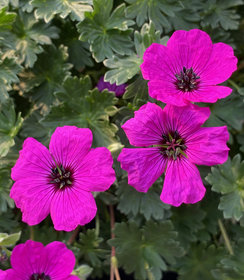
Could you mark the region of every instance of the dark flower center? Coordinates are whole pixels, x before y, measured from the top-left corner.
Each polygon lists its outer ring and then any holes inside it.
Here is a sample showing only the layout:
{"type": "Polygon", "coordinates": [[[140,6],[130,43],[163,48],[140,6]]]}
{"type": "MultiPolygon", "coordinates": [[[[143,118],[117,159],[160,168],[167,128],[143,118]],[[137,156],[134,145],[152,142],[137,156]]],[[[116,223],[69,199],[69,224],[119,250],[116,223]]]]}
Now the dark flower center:
{"type": "Polygon", "coordinates": [[[192,68],[186,69],[186,67],[183,67],[183,70],[181,70],[180,74],[175,74],[176,79],[175,84],[178,89],[185,92],[190,92],[198,88],[199,82],[200,77],[195,73],[194,73],[192,68]]]}
{"type": "Polygon", "coordinates": [[[71,186],[72,184],[72,176],[71,171],[67,170],[65,170],[61,163],[60,168],[57,164],[57,166],[53,168],[51,168],[51,183],[56,184],[56,186],[60,189],[61,189],[66,186],[71,186]]]}
{"type": "Polygon", "coordinates": [[[172,158],[175,160],[179,157],[183,156],[187,157],[187,156],[184,151],[187,149],[185,142],[180,136],[177,130],[173,133],[168,133],[167,135],[163,134],[162,136],[163,140],[162,141],[162,145],[160,145],[161,151],[161,153],[169,158],[169,159],[172,158]]]}
{"type": "Polygon", "coordinates": [[[35,273],[31,275],[30,280],[51,280],[50,276],[46,275],[43,273],[35,273]]]}

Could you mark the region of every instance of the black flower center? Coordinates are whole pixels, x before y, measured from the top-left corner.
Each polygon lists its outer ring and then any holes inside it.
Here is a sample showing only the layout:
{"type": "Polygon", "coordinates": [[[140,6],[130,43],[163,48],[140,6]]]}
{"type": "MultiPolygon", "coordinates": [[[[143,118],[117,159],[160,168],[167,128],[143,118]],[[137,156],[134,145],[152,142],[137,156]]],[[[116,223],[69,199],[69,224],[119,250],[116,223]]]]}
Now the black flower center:
{"type": "Polygon", "coordinates": [[[172,158],[175,160],[179,157],[183,156],[187,157],[187,156],[184,151],[187,149],[185,142],[180,136],[177,130],[173,133],[168,133],[167,135],[163,134],[162,137],[162,145],[160,145],[161,151],[161,153],[169,158],[169,159],[172,158]]]}
{"type": "Polygon", "coordinates": [[[51,280],[50,276],[46,275],[43,273],[35,273],[31,275],[30,280],[51,280]]]}
{"type": "Polygon", "coordinates": [[[57,166],[53,168],[51,168],[51,180],[50,182],[54,184],[60,189],[61,189],[66,186],[71,186],[72,184],[73,179],[72,178],[72,174],[70,170],[65,170],[61,163],[60,168],[57,164],[57,166]]]}
{"type": "Polygon", "coordinates": [[[190,92],[198,88],[199,82],[200,77],[195,73],[194,73],[192,68],[186,69],[186,67],[183,67],[183,70],[180,71],[180,74],[175,74],[176,79],[175,84],[178,89],[184,92],[190,92]]]}

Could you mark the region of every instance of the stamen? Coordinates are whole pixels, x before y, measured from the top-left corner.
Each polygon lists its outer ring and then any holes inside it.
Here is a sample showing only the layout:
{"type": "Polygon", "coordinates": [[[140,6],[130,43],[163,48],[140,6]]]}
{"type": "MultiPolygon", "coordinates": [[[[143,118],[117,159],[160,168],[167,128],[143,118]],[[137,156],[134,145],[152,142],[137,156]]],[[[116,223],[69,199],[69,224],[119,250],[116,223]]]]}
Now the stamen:
{"type": "Polygon", "coordinates": [[[195,74],[197,73],[194,72],[192,67],[188,69],[187,70],[185,66],[183,66],[183,70],[180,71],[180,74],[175,74],[176,79],[175,84],[178,89],[185,92],[190,92],[198,88],[199,82],[201,81],[196,81],[200,79],[200,77],[195,74]]]}

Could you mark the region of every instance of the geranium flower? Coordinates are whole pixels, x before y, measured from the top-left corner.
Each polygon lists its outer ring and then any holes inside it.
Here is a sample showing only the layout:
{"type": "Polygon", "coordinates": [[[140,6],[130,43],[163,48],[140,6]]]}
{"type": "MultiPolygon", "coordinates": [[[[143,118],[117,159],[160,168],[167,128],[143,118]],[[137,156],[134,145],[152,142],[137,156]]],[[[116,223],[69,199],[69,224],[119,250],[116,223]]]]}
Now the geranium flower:
{"type": "Polygon", "coordinates": [[[104,80],[104,76],[102,76],[99,80],[97,86],[97,87],[99,91],[103,91],[104,89],[108,89],[109,91],[114,92],[117,97],[120,97],[125,93],[126,89],[127,84],[126,86],[126,84],[116,85],[116,83],[112,84],[108,83],[110,82],[105,82],[104,80]]]}
{"type": "Polygon", "coordinates": [[[0,271],[0,280],[5,280],[6,279],[7,280],[6,276],[6,272],[1,270],[0,271]]]}
{"type": "Polygon", "coordinates": [[[178,206],[183,203],[195,203],[203,198],[205,191],[199,172],[195,164],[200,165],[212,165],[224,163],[228,157],[228,148],[226,144],[229,137],[226,126],[220,127],[200,127],[210,116],[209,108],[200,107],[190,104],[188,106],[178,107],[172,105],[168,105],[163,109],[157,105],[152,103],[147,103],[135,112],[135,117],[127,121],[122,127],[126,134],[132,146],[142,147],[137,149],[129,148],[124,148],[117,159],[121,162],[121,167],[128,172],[128,183],[140,192],[147,192],[151,185],[165,172],[165,177],[163,189],[160,197],[163,202],[176,206],[178,206]]]}
{"type": "Polygon", "coordinates": [[[75,265],[75,257],[72,251],[68,249],[64,243],[55,241],[51,243],[44,247],[42,243],[29,240],[26,243],[18,245],[14,248],[11,257],[11,264],[12,268],[6,271],[7,275],[6,279],[11,280],[79,280],[78,276],[71,275],[75,265]]]}
{"type": "Polygon", "coordinates": [[[225,86],[216,86],[227,80],[237,68],[237,59],[234,55],[233,49],[229,45],[222,43],[213,44],[208,34],[198,29],[187,31],[179,30],[173,33],[166,46],[154,43],[145,51],[141,68],[144,79],[149,80],[148,86],[150,96],[165,103],[180,106],[185,106],[187,102],[205,102],[214,103],[219,99],[227,96],[231,93],[232,89],[225,86]]]}
{"type": "Polygon", "coordinates": [[[23,213],[22,220],[30,225],[35,225],[39,223],[50,214],[56,230],[61,230],[70,231],[74,229],[79,225],[83,225],[91,221],[96,214],[97,209],[95,201],[91,192],[97,192],[107,190],[115,180],[115,173],[112,168],[113,160],[110,152],[107,148],[102,147],[91,149],[92,139],[92,133],[90,129],[86,128],[79,128],[72,126],[64,126],[56,129],[51,138],[49,150],[36,140],[32,138],[28,138],[24,141],[23,148],[20,152],[20,156],[12,170],[11,175],[12,179],[16,181],[11,189],[10,196],[15,201],[16,205],[23,213]]]}

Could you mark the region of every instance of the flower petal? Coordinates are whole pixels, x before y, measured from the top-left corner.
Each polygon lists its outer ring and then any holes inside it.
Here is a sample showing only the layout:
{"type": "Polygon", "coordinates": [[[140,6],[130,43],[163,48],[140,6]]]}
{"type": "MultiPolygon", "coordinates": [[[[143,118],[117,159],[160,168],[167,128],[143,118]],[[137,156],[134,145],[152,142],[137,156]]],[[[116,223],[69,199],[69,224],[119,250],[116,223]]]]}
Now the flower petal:
{"type": "Polygon", "coordinates": [[[50,184],[48,184],[45,178],[31,177],[26,177],[28,178],[17,180],[19,181],[15,182],[11,189],[10,196],[15,202],[17,207],[21,209],[23,215],[21,219],[29,225],[34,225],[38,224],[47,217],[50,211],[50,205],[53,195],[55,191],[53,186],[50,184]]]}
{"type": "Polygon", "coordinates": [[[13,269],[12,269],[10,273],[8,271],[8,276],[12,276],[8,279],[14,280],[19,278],[14,278],[15,275],[21,276],[20,279],[28,279],[28,277],[34,273],[41,272],[38,270],[43,268],[43,263],[47,257],[42,243],[29,240],[25,242],[27,243],[17,245],[13,250],[11,257],[11,265],[13,269]]]}
{"type": "Polygon", "coordinates": [[[209,118],[210,114],[210,109],[207,107],[201,107],[191,104],[187,105],[189,106],[179,107],[171,105],[166,105],[164,109],[164,113],[165,112],[167,117],[165,123],[166,128],[167,126],[167,131],[172,131],[177,130],[182,138],[185,139],[193,132],[198,129],[199,129],[202,124],[209,118]]]}
{"type": "Polygon", "coordinates": [[[147,192],[153,183],[161,176],[164,171],[166,163],[165,159],[160,152],[159,148],[148,148],[130,149],[124,148],[118,157],[118,161],[121,162],[121,168],[128,172],[128,181],[129,185],[133,186],[137,191],[143,192],[147,192]]]}
{"type": "Polygon", "coordinates": [[[131,145],[138,146],[148,146],[156,144],[160,144],[164,130],[163,125],[164,120],[164,116],[163,109],[159,106],[155,104],[149,102],[142,106],[139,110],[135,112],[135,117],[128,120],[122,127],[126,134],[129,140],[131,145]]]}
{"type": "Polygon", "coordinates": [[[92,149],[90,151],[79,165],[74,175],[74,179],[82,190],[94,192],[98,191],[106,191],[114,182],[116,178],[114,169],[112,167],[113,163],[113,159],[111,153],[108,149],[104,147],[92,149]]]}
{"type": "Polygon", "coordinates": [[[161,101],[167,104],[171,104],[177,106],[186,106],[189,102],[185,99],[186,95],[186,93],[181,91],[177,89],[173,82],[164,81],[160,80],[152,80],[148,82],[149,94],[151,97],[161,101]]]}
{"type": "Polygon", "coordinates": [[[233,72],[237,70],[237,63],[238,61],[236,57],[234,56],[234,52],[232,47],[226,44],[222,43],[218,43],[213,45],[213,47],[211,55],[209,60],[205,67],[198,74],[201,78],[205,82],[210,85],[217,84],[221,83],[225,81],[231,76],[233,72]]]}
{"type": "MultiPolygon", "coordinates": [[[[175,54],[181,65],[187,68],[191,68],[192,66],[194,72],[198,75],[208,62],[212,52],[213,46],[211,39],[207,33],[198,29],[188,30],[190,31],[179,30],[175,31],[167,43],[167,48],[169,48],[170,52],[175,54]]],[[[180,72],[176,73],[177,74],[180,72]]]]}
{"type": "Polygon", "coordinates": [[[206,85],[201,85],[197,91],[189,92],[185,94],[185,99],[194,102],[201,102],[214,103],[219,99],[224,98],[231,94],[232,90],[231,88],[224,86],[218,86],[212,85],[214,86],[206,85]]]}
{"type": "Polygon", "coordinates": [[[221,127],[202,127],[188,138],[186,145],[187,145],[187,155],[190,161],[196,164],[201,165],[206,165],[211,166],[209,165],[223,164],[228,158],[228,153],[229,149],[226,143],[228,141],[229,137],[228,131],[226,126],[221,127]]]}
{"type": "Polygon", "coordinates": [[[47,254],[46,266],[44,267],[43,272],[47,275],[49,275],[51,279],[66,279],[66,277],[69,277],[74,268],[75,264],[75,257],[72,251],[68,249],[64,243],[55,241],[45,246],[45,250],[47,254]]]}
{"type": "Polygon", "coordinates": [[[7,276],[7,272],[5,271],[0,270],[0,280],[4,280],[8,278],[5,277],[7,276]]]}
{"type": "Polygon", "coordinates": [[[74,126],[65,126],[63,127],[58,127],[52,135],[49,147],[50,152],[57,162],[58,164],[62,164],[64,167],[71,166],[75,168],[78,163],[84,158],[89,151],[91,147],[92,141],[92,133],[90,129],[86,128],[78,128],[74,126]]]}
{"type": "Polygon", "coordinates": [[[15,165],[11,171],[11,178],[16,181],[16,180],[32,176],[45,177],[49,174],[52,166],[53,161],[49,152],[47,148],[43,145],[33,138],[28,138],[24,141],[23,148],[19,153],[20,155],[15,165]]]}
{"type": "Polygon", "coordinates": [[[168,162],[167,170],[166,171],[163,189],[160,198],[164,203],[170,204],[174,206],[179,206],[183,203],[196,203],[202,199],[206,191],[201,179],[200,174],[198,170],[195,165],[194,165],[184,158],[174,160],[168,162]]]}
{"type": "Polygon", "coordinates": [[[141,71],[144,79],[147,80],[162,80],[171,81],[175,79],[175,74],[176,74],[181,70],[184,65],[179,65],[178,61],[175,57],[174,53],[169,51],[168,48],[160,44],[154,43],[149,47],[147,48],[143,56],[143,62],[140,67],[141,67],[141,71]]]}
{"type": "Polygon", "coordinates": [[[79,225],[84,225],[88,223],[95,217],[97,209],[95,201],[91,193],[83,190],[78,186],[75,185],[69,188],[67,186],[65,189],[57,191],[51,205],[51,216],[54,226],[55,230],[60,230],[71,231],[75,229],[79,225]]]}

